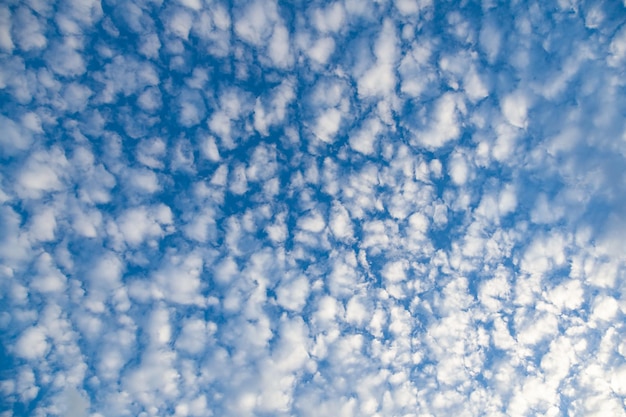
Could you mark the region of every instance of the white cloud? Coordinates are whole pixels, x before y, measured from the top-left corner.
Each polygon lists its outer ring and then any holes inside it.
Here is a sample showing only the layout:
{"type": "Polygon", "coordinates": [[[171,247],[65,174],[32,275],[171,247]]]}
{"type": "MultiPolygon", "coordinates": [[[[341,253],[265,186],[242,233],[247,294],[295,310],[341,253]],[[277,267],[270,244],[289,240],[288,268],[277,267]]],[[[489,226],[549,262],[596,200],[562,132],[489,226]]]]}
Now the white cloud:
{"type": "Polygon", "coordinates": [[[29,232],[29,236],[36,241],[51,241],[55,239],[55,233],[57,226],[55,209],[47,208],[33,216],[29,232]]]}
{"type": "Polygon", "coordinates": [[[191,9],[197,11],[201,10],[203,6],[203,1],[201,0],[179,0],[179,1],[182,5],[191,9]]]}
{"type": "Polygon", "coordinates": [[[74,388],[68,388],[64,391],[65,407],[65,417],[87,417],[89,414],[90,403],[89,399],[82,394],[74,388]]]}
{"type": "Polygon", "coordinates": [[[593,318],[605,321],[609,321],[613,319],[619,310],[619,305],[616,299],[607,295],[602,297],[598,297],[595,302],[593,307],[592,314],[593,318]]]}
{"type": "Polygon", "coordinates": [[[565,250],[566,241],[563,236],[558,233],[554,233],[549,236],[537,236],[528,246],[524,254],[521,264],[522,269],[531,273],[541,274],[548,271],[554,267],[562,265],[566,261],[565,250]]]}
{"type": "Polygon", "coordinates": [[[626,28],[622,27],[615,35],[611,41],[610,48],[611,55],[607,59],[609,65],[613,66],[617,66],[621,64],[626,58],[626,28]]]}
{"type": "Polygon", "coordinates": [[[215,141],[215,138],[207,134],[201,141],[201,150],[204,156],[211,161],[216,162],[220,161],[220,155],[219,150],[215,141]]]}
{"type": "Polygon", "coordinates": [[[29,288],[52,297],[53,293],[60,293],[66,289],[67,278],[56,267],[51,257],[48,253],[43,253],[37,260],[37,274],[34,276],[29,288]]]}
{"type": "Polygon", "coordinates": [[[176,398],[179,394],[178,380],[181,377],[174,367],[175,353],[169,350],[148,349],[142,356],[140,364],[128,370],[122,379],[122,383],[125,391],[138,400],[142,405],[148,409],[154,406],[163,407],[166,401],[176,398]]]}
{"type": "Polygon", "coordinates": [[[47,50],[46,59],[52,70],[61,76],[72,77],[78,76],[84,74],[86,70],[86,64],[81,53],[75,48],[79,45],[75,45],[71,42],[66,40],[66,42],[53,44],[50,49],[47,50]]]}
{"type": "Polygon", "coordinates": [[[428,148],[435,149],[442,147],[448,142],[457,139],[461,132],[458,117],[458,97],[452,93],[447,93],[438,99],[433,110],[432,121],[429,126],[428,130],[416,134],[416,141],[428,148]]]}
{"type": "Polygon", "coordinates": [[[192,14],[184,10],[177,10],[170,15],[167,23],[168,25],[168,29],[175,35],[187,41],[189,36],[193,22],[192,14]]]}
{"type": "Polygon", "coordinates": [[[297,312],[300,312],[305,305],[310,291],[310,286],[307,277],[303,276],[299,276],[292,279],[286,280],[282,280],[281,283],[276,291],[278,304],[284,308],[290,310],[297,312]]]}
{"type": "MultiPolygon", "coordinates": [[[[340,130],[349,118],[349,102],[347,97],[340,96],[344,91],[342,86],[336,84],[331,87],[332,89],[325,98],[320,98],[321,89],[317,89],[313,106],[319,107],[318,113],[314,126],[310,126],[306,122],[305,127],[310,127],[316,137],[320,140],[328,144],[334,143],[340,130]]],[[[320,144],[316,144],[318,147],[320,144]]]]}
{"type": "Polygon", "coordinates": [[[325,65],[335,50],[335,40],[331,37],[324,37],[316,40],[306,51],[310,58],[320,64],[325,65]]]}
{"type": "MultiPolygon", "coordinates": [[[[478,298],[488,309],[495,312],[502,309],[503,305],[510,297],[511,286],[505,271],[501,268],[495,272],[493,278],[483,281],[479,289],[478,298]]],[[[500,322],[496,320],[496,328],[497,334],[493,337],[497,338],[496,345],[503,344],[509,345],[513,343],[508,332],[502,333],[504,331],[504,327],[498,327],[500,322]]],[[[558,300],[559,293],[557,291],[554,295],[555,301],[558,300]]]]}
{"type": "Polygon", "coordinates": [[[250,159],[249,165],[246,171],[246,177],[252,182],[265,181],[275,176],[278,169],[278,165],[276,159],[276,152],[275,148],[262,145],[258,145],[254,150],[250,159]]]}
{"type": "Polygon", "coordinates": [[[341,2],[335,2],[322,9],[316,9],[313,13],[313,23],[319,32],[336,32],[343,28],[345,17],[345,12],[341,2]]]}
{"type": "Polygon", "coordinates": [[[530,104],[529,100],[522,91],[516,91],[503,98],[501,105],[502,113],[510,124],[516,127],[523,129],[527,127],[528,121],[527,122],[528,111],[530,104]]]}
{"type": "Polygon", "coordinates": [[[239,11],[240,14],[235,23],[235,32],[243,39],[255,45],[259,45],[269,37],[272,32],[272,27],[278,18],[276,10],[276,5],[272,2],[254,1],[246,5],[243,9],[239,11]]]}
{"type": "Polygon", "coordinates": [[[322,140],[323,142],[330,143],[334,142],[335,136],[339,130],[342,118],[342,112],[336,108],[332,108],[327,110],[318,117],[314,128],[314,132],[318,139],[322,140]]]}
{"type": "Polygon", "coordinates": [[[4,133],[0,138],[0,143],[2,146],[1,153],[11,155],[19,151],[27,150],[32,142],[32,133],[24,129],[14,121],[1,115],[0,116],[0,127],[4,133]]]}
{"type": "Polygon", "coordinates": [[[584,289],[579,280],[570,280],[555,287],[548,293],[547,298],[558,308],[562,310],[566,308],[569,309],[578,309],[583,303],[584,289]]]}
{"type": "Polygon", "coordinates": [[[512,212],[516,209],[518,202],[515,187],[508,183],[501,191],[499,195],[498,204],[500,215],[505,215],[512,212]]]}
{"type": "Polygon", "coordinates": [[[436,74],[429,62],[433,54],[433,48],[432,41],[425,40],[422,42],[416,42],[412,45],[410,50],[401,60],[398,70],[401,76],[401,85],[400,89],[403,93],[413,97],[419,97],[427,88],[429,83],[434,82],[436,78],[436,74]]]}
{"type": "Polygon", "coordinates": [[[491,153],[496,160],[503,162],[508,160],[513,155],[518,137],[519,130],[518,128],[507,123],[502,123],[496,126],[495,132],[497,136],[496,141],[491,153]]]}
{"type": "Polygon", "coordinates": [[[180,124],[186,127],[190,127],[198,124],[204,120],[205,114],[205,103],[200,93],[193,90],[185,90],[179,95],[180,105],[180,111],[179,118],[180,124]]]}
{"type": "Polygon", "coordinates": [[[0,47],[6,51],[10,52],[13,50],[14,46],[13,40],[11,34],[11,27],[12,29],[11,20],[11,14],[10,10],[6,7],[0,7],[0,47]]]}
{"type": "Polygon", "coordinates": [[[17,190],[18,195],[28,198],[41,198],[45,193],[62,190],[64,186],[63,179],[66,170],[68,166],[68,162],[62,150],[56,147],[48,152],[41,151],[32,154],[24,166],[19,176],[17,184],[18,186],[17,190]]]}
{"type": "Polygon", "coordinates": [[[408,15],[415,14],[419,12],[419,5],[418,0],[396,0],[394,3],[396,7],[400,12],[400,13],[404,15],[408,15]]]}
{"type": "Polygon", "coordinates": [[[331,212],[329,225],[332,232],[338,239],[351,239],[353,236],[353,228],[351,220],[349,215],[347,211],[344,206],[337,202],[336,201],[333,205],[331,212]]]}
{"type": "Polygon", "coordinates": [[[502,36],[499,30],[494,23],[488,21],[483,23],[483,25],[480,31],[479,39],[481,48],[487,56],[490,63],[494,63],[497,58],[500,51],[502,40],[502,36]]]}
{"type": "Polygon", "coordinates": [[[463,82],[465,91],[470,99],[475,102],[480,100],[488,96],[489,91],[482,78],[477,72],[475,68],[470,69],[470,71],[467,71],[463,82]]]}
{"type": "Polygon", "coordinates": [[[150,168],[163,168],[164,165],[161,159],[165,156],[166,150],[166,144],[161,138],[153,138],[151,139],[143,140],[138,144],[137,151],[137,158],[140,163],[150,168]]]}
{"type": "Polygon", "coordinates": [[[25,368],[20,369],[19,373],[16,379],[16,391],[20,398],[24,402],[29,402],[37,397],[40,389],[38,385],[36,384],[35,375],[32,369],[28,367],[23,367],[25,368]]]}
{"type": "Polygon", "coordinates": [[[87,27],[94,24],[101,18],[103,13],[100,2],[97,0],[89,0],[85,1],[79,0],[69,0],[63,9],[64,15],[68,20],[74,21],[73,23],[87,27]]]}
{"type": "Polygon", "coordinates": [[[34,326],[26,329],[19,337],[15,345],[15,352],[18,356],[29,360],[33,360],[41,358],[48,352],[49,346],[44,328],[38,326],[34,326]]]}
{"type": "Polygon", "coordinates": [[[139,96],[137,102],[142,109],[148,112],[153,112],[161,108],[161,95],[157,88],[149,87],[139,96]]]}
{"type": "Polygon", "coordinates": [[[230,186],[229,188],[232,193],[239,195],[246,193],[248,186],[248,180],[246,175],[246,171],[244,165],[239,164],[234,167],[231,173],[230,178],[230,186]]]}
{"type": "Polygon", "coordinates": [[[272,242],[279,243],[283,242],[287,239],[288,235],[287,225],[285,223],[285,213],[280,213],[275,217],[275,221],[267,226],[265,230],[269,238],[272,242]]]}
{"type": "Polygon", "coordinates": [[[164,298],[174,303],[204,305],[205,301],[200,292],[202,285],[200,278],[204,268],[204,262],[199,253],[191,253],[186,255],[172,255],[167,257],[162,266],[153,276],[152,282],[157,285],[156,292],[157,298],[164,298]]]}
{"type": "Polygon", "coordinates": [[[3,230],[7,231],[0,243],[0,255],[4,260],[17,261],[25,259],[30,256],[31,247],[28,238],[28,234],[21,231],[20,227],[22,220],[21,216],[8,206],[3,206],[0,210],[0,217],[3,230]]]}
{"type": "Polygon", "coordinates": [[[295,98],[293,82],[289,79],[282,82],[273,92],[272,99],[267,103],[263,103],[261,99],[257,99],[254,111],[254,128],[260,133],[265,136],[269,135],[269,128],[278,124],[284,121],[287,115],[288,106],[295,98]]]}
{"type": "Polygon", "coordinates": [[[277,67],[288,67],[292,61],[290,50],[290,40],[289,33],[285,27],[281,25],[276,25],[273,30],[273,33],[269,41],[268,51],[269,55],[273,62],[277,67]]]}
{"type": "Polygon", "coordinates": [[[397,41],[394,24],[390,21],[386,20],[374,48],[374,53],[376,57],[376,63],[358,80],[358,91],[361,96],[372,96],[381,95],[385,96],[391,94],[395,88],[396,83],[394,66],[398,53],[396,50],[397,41]]]}
{"type": "Polygon", "coordinates": [[[469,168],[465,159],[460,153],[456,153],[450,161],[449,174],[453,182],[457,185],[464,185],[467,181],[470,173],[469,168]]]}
{"type": "Polygon", "coordinates": [[[358,296],[353,296],[348,302],[346,306],[346,313],[345,318],[347,322],[353,324],[361,326],[369,320],[367,319],[371,319],[371,313],[361,301],[358,296]]]}
{"type": "Polygon", "coordinates": [[[37,133],[43,133],[41,118],[37,114],[33,112],[28,112],[23,115],[21,119],[21,124],[25,127],[32,132],[37,133]]]}
{"type": "Polygon", "coordinates": [[[132,246],[139,245],[149,238],[159,238],[167,232],[167,229],[162,229],[172,223],[172,213],[169,207],[160,204],[152,207],[146,207],[142,206],[125,211],[118,219],[118,227],[125,241],[132,246]]]}
{"type": "Polygon", "coordinates": [[[171,154],[170,168],[174,171],[185,171],[189,173],[192,173],[196,172],[194,150],[189,140],[183,137],[176,141],[171,154]]]}
{"type": "MultiPolygon", "coordinates": [[[[108,64],[104,65],[104,70],[94,74],[94,79],[100,82],[104,83],[105,87],[100,91],[97,100],[106,103],[111,103],[116,99],[118,94],[122,93],[125,96],[129,96],[146,87],[158,85],[160,81],[158,73],[154,66],[149,62],[140,60],[133,56],[116,55],[108,64]]],[[[158,108],[159,93],[155,90],[151,90],[151,97],[140,99],[145,107],[150,108],[158,108]]]]}
{"type": "Polygon", "coordinates": [[[501,218],[506,216],[510,213],[514,211],[517,206],[517,197],[515,188],[510,184],[508,184],[500,190],[499,194],[485,192],[482,197],[479,205],[475,211],[475,213],[480,215],[491,221],[499,222],[501,218]]]}
{"type": "Polygon", "coordinates": [[[376,140],[378,135],[382,130],[382,125],[378,119],[368,119],[358,131],[350,135],[349,140],[350,145],[354,150],[367,155],[374,153],[376,140]]]}
{"type": "Polygon", "coordinates": [[[313,316],[317,320],[316,324],[326,327],[330,326],[333,322],[339,311],[338,302],[332,297],[328,296],[324,296],[319,300],[317,309],[313,316]]]}
{"type": "Polygon", "coordinates": [[[143,55],[149,58],[158,58],[160,49],[162,45],[160,40],[158,34],[154,33],[148,33],[143,35],[141,44],[139,48],[139,52],[143,55]]]}
{"type": "Polygon", "coordinates": [[[88,274],[88,278],[91,284],[94,288],[100,288],[109,291],[117,288],[120,284],[120,280],[124,269],[124,265],[117,255],[111,252],[103,254],[92,267],[92,271],[88,274]]]}
{"type": "Polygon", "coordinates": [[[523,345],[534,345],[556,334],[558,329],[558,320],[553,314],[547,313],[527,313],[523,310],[520,310],[516,316],[516,321],[517,341],[523,345]]]}
{"type": "Polygon", "coordinates": [[[549,203],[546,195],[542,193],[538,197],[534,207],[531,213],[531,220],[536,223],[543,224],[549,224],[554,222],[558,220],[563,217],[564,213],[564,207],[555,202],[549,203]]]}
{"type": "Polygon", "coordinates": [[[138,191],[148,193],[154,193],[160,189],[159,181],[154,171],[146,169],[139,169],[128,173],[129,180],[128,181],[135,191],[138,191]]]}
{"type": "Polygon", "coordinates": [[[326,223],[324,219],[320,213],[316,212],[312,212],[298,220],[298,226],[303,230],[314,233],[318,233],[324,230],[326,223]]]}
{"type": "Polygon", "coordinates": [[[225,186],[227,183],[227,181],[229,170],[227,165],[220,165],[215,171],[210,181],[211,184],[217,186],[225,186]]]}
{"type": "Polygon", "coordinates": [[[34,49],[41,49],[47,46],[47,39],[43,32],[44,29],[39,21],[28,7],[20,7],[16,12],[14,16],[15,21],[14,32],[16,36],[16,42],[21,49],[27,51],[34,49]]]}
{"type": "Polygon", "coordinates": [[[364,279],[359,273],[357,266],[357,259],[355,253],[349,249],[345,251],[331,253],[330,259],[331,263],[331,270],[327,280],[327,285],[331,294],[336,297],[344,298],[354,293],[354,289],[358,287],[359,283],[364,279]]]}
{"type": "Polygon", "coordinates": [[[237,263],[231,257],[227,257],[219,263],[216,267],[214,271],[214,279],[218,282],[224,284],[228,283],[238,275],[239,271],[237,263]]]}

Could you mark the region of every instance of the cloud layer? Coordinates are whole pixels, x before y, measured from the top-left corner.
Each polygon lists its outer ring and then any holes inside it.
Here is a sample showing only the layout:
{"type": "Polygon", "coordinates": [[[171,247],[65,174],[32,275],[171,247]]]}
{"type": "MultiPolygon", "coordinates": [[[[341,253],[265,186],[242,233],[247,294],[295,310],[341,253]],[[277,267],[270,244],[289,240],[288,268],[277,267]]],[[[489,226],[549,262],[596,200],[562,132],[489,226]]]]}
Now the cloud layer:
{"type": "Polygon", "coordinates": [[[180,0],[176,2],[72,0],[57,2],[10,2],[0,7],[0,342],[1,416],[299,416],[626,416],[626,250],[626,93],[626,3],[575,1],[447,4],[425,0],[306,2],[180,0]]]}

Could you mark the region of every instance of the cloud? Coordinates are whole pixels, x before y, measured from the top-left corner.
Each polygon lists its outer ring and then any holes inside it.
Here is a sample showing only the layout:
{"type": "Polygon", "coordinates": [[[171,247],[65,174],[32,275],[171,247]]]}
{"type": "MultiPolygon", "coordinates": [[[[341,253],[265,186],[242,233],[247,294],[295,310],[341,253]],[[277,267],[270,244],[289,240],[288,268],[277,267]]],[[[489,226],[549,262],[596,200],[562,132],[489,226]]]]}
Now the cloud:
{"type": "Polygon", "coordinates": [[[324,8],[318,8],[313,11],[313,17],[314,27],[321,32],[335,32],[340,30],[343,26],[345,19],[345,10],[340,2],[335,2],[324,8]]]}
{"type": "Polygon", "coordinates": [[[150,207],[141,206],[127,210],[121,214],[115,227],[121,234],[124,240],[132,246],[138,245],[148,238],[153,237],[160,238],[167,230],[162,228],[172,223],[172,213],[170,208],[160,203],[159,205],[150,207]]]}
{"type": "Polygon", "coordinates": [[[64,97],[68,111],[72,113],[76,112],[83,111],[87,105],[89,97],[92,95],[92,91],[88,87],[75,83],[70,83],[65,89],[64,93],[64,97]]]}
{"type": "Polygon", "coordinates": [[[370,154],[374,153],[378,134],[382,131],[382,126],[379,120],[375,119],[369,119],[360,130],[350,137],[349,141],[352,148],[355,150],[364,154],[370,154]]]}
{"type": "Polygon", "coordinates": [[[33,140],[32,133],[25,129],[14,121],[1,115],[0,118],[0,125],[5,133],[2,136],[0,140],[2,144],[2,153],[4,154],[11,155],[28,149],[33,140]]]}
{"type": "Polygon", "coordinates": [[[191,30],[193,22],[193,18],[191,14],[185,10],[177,10],[168,16],[168,28],[174,35],[188,41],[189,34],[191,30]]]}
{"type": "Polygon", "coordinates": [[[33,153],[25,164],[18,178],[16,191],[18,195],[25,197],[36,198],[40,198],[47,192],[59,191],[63,189],[63,181],[64,171],[67,167],[68,162],[62,150],[57,148],[48,152],[44,151],[33,153]]]}
{"type": "Polygon", "coordinates": [[[43,328],[35,326],[36,327],[30,327],[22,333],[16,343],[15,347],[16,355],[25,359],[32,360],[42,358],[47,352],[49,350],[49,346],[45,332],[43,328]]]}
{"type": "Polygon", "coordinates": [[[265,41],[272,33],[272,27],[278,19],[276,5],[272,2],[265,4],[258,1],[248,3],[245,8],[239,9],[239,17],[234,25],[235,31],[241,38],[251,43],[258,45],[265,41]]]}
{"type": "Polygon", "coordinates": [[[53,71],[59,75],[69,77],[74,77],[82,75],[86,70],[86,65],[82,55],[79,52],[79,45],[75,45],[71,40],[66,40],[62,42],[60,41],[55,42],[47,52],[45,56],[50,67],[53,71]]]}
{"type": "Polygon", "coordinates": [[[518,128],[525,128],[527,125],[527,116],[529,105],[529,101],[522,92],[514,92],[504,98],[501,105],[503,114],[508,122],[512,125],[518,128]]]}
{"type": "Polygon", "coordinates": [[[20,7],[15,14],[15,26],[16,42],[20,49],[27,51],[34,49],[43,49],[47,44],[47,39],[45,35],[42,31],[44,28],[28,7],[20,7]]]}
{"type": "Polygon", "coordinates": [[[298,312],[306,305],[307,298],[309,294],[310,288],[308,280],[305,276],[300,276],[291,280],[285,280],[285,282],[281,282],[281,284],[277,290],[277,301],[279,305],[286,309],[298,312]]]}
{"type": "Polygon", "coordinates": [[[290,2],[180,0],[173,3],[123,1],[113,4],[70,0],[54,5],[36,1],[0,7],[0,231],[0,340],[6,372],[0,373],[6,415],[58,416],[252,416],[539,415],[621,415],[625,391],[624,292],[625,170],[623,74],[624,53],[623,4],[560,2],[554,7],[522,1],[514,7],[488,2],[436,9],[432,0],[290,2]]]}
{"type": "Polygon", "coordinates": [[[447,93],[438,99],[433,110],[432,119],[427,130],[416,135],[415,141],[426,147],[435,149],[443,146],[448,142],[457,139],[461,132],[459,124],[459,115],[458,110],[459,108],[458,97],[451,93],[447,93]]]}
{"type": "Polygon", "coordinates": [[[324,37],[319,39],[318,39],[308,48],[307,53],[311,59],[318,63],[323,65],[327,63],[329,59],[335,50],[335,43],[333,38],[329,37],[324,37]]]}
{"type": "Polygon", "coordinates": [[[469,168],[466,161],[462,155],[457,153],[452,158],[450,162],[449,174],[453,182],[458,185],[464,185],[468,179],[469,173],[469,168]]]}
{"type": "Polygon", "coordinates": [[[330,222],[329,224],[333,234],[339,239],[349,239],[353,237],[353,228],[351,220],[349,214],[343,205],[337,202],[334,202],[330,217],[330,222]]]}
{"type": "Polygon", "coordinates": [[[281,25],[275,25],[272,35],[269,41],[269,45],[268,49],[269,55],[272,60],[277,67],[288,67],[291,63],[292,60],[290,52],[290,44],[289,33],[285,27],[281,25]]]}
{"type": "Polygon", "coordinates": [[[396,82],[394,68],[397,57],[395,28],[392,22],[388,20],[383,23],[383,27],[374,47],[374,54],[376,58],[376,64],[371,67],[359,80],[358,91],[361,96],[389,95],[395,88],[396,82]]]}
{"type": "Polygon", "coordinates": [[[626,58],[626,29],[622,28],[619,32],[617,32],[613,38],[609,47],[611,54],[607,60],[610,66],[616,66],[626,58]]]}
{"type": "Polygon", "coordinates": [[[479,40],[481,48],[486,55],[490,63],[495,63],[501,48],[502,36],[501,31],[496,24],[489,20],[486,20],[481,28],[479,36],[479,40]]]}
{"type": "Polygon", "coordinates": [[[66,401],[65,415],[68,417],[86,417],[90,414],[88,412],[90,405],[90,401],[86,398],[79,392],[75,389],[68,389],[65,391],[66,401]]]}
{"type": "Polygon", "coordinates": [[[2,23],[2,28],[0,31],[0,46],[6,51],[12,52],[14,45],[13,40],[11,34],[11,14],[10,10],[6,7],[2,7],[0,10],[0,20],[2,23]]]}

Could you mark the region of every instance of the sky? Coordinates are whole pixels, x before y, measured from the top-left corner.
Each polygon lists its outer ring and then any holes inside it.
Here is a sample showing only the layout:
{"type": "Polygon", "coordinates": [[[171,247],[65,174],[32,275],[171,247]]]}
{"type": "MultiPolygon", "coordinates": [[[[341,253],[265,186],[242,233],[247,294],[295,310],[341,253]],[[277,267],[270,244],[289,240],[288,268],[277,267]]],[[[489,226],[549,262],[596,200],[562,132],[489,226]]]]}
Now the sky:
{"type": "Polygon", "coordinates": [[[226,417],[626,416],[626,0],[548,0],[544,1],[344,0],[333,1],[219,0],[3,0],[0,9],[0,416],[121,417],[125,416],[226,417]]]}

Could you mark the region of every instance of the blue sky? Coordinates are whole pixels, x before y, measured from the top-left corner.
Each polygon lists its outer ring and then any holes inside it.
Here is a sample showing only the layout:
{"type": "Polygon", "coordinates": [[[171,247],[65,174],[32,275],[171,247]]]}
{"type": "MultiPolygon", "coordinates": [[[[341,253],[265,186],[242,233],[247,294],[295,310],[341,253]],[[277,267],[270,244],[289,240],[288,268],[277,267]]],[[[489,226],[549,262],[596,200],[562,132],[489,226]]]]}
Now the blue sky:
{"type": "Polygon", "coordinates": [[[8,0],[0,8],[0,416],[116,417],[121,416],[232,417],[399,416],[626,416],[626,28],[626,1],[578,1],[448,2],[432,0],[242,1],[8,0]]]}

